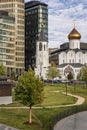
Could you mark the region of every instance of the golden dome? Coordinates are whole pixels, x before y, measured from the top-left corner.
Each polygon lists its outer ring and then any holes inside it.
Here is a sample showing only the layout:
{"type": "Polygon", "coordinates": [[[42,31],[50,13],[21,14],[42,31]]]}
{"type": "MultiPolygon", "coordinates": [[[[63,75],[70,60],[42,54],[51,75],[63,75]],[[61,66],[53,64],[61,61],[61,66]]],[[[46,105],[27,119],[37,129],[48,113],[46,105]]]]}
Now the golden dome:
{"type": "Polygon", "coordinates": [[[69,40],[78,39],[82,38],[81,37],[80,33],[74,28],[70,33],[68,36],[69,40]]]}

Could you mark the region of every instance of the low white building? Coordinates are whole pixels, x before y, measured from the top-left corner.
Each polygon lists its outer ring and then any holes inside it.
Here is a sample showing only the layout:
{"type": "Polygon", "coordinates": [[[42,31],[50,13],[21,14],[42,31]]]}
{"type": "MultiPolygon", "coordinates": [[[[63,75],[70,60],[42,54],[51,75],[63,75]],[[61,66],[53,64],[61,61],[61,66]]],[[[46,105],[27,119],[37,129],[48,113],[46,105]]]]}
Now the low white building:
{"type": "Polygon", "coordinates": [[[84,64],[87,63],[87,43],[84,43],[80,42],[81,37],[80,33],[75,29],[77,28],[73,28],[73,29],[68,36],[69,42],[65,43],[61,45],[60,44],[60,49],[59,49],[55,51],[50,54],[50,59],[55,62],[55,59],[57,59],[59,60],[55,63],[59,63],[57,64],[58,66],[58,68],[60,71],[61,78],[65,79],[70,72],[72,72],[74,79],[77,79],[77,76],[81,69],[84,64]],[[56,57],[58,58],[55,58],[56,57]]]}

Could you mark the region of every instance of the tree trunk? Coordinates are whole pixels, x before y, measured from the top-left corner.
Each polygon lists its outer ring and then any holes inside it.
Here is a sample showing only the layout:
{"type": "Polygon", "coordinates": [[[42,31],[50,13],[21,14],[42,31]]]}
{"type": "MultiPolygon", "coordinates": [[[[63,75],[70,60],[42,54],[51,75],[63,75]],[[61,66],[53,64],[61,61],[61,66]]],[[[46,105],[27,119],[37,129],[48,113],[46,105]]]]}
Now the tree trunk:
{"type": "Polygon", "coordinates": [[[32,110],[30,105],[29,112],[29,124],[32,124],[32,110]]]}

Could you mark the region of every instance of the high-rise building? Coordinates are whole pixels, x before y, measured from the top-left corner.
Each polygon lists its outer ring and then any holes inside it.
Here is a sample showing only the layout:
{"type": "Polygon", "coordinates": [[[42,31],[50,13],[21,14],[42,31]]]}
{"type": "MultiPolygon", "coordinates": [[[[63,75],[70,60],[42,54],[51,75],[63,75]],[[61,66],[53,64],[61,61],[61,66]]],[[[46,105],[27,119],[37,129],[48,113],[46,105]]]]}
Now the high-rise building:
{"type": "Polygon", "coordinates": [[[0,11],[0,63],[2,63],[7,69],[7,71],[8,75],[11,71],[12,70],[15,68],[15,62],[14,64],[15,56],[14,58],[15,52],[15,20],[14,18],[9,16],[8,13],[9,12],[4,11],[0,11]]]}
{"type": "Polygon", "coordinates": [[[15,66],[14,68],[16,72],[16,74],[20,74],[24,71],[25,67],[24,69],[25,62],[24,64],[25,60],[24,62],[25,57],[24,59],[25,55],[25,42],[24,44],[25,38],[24,39],[25,35],[25,30],[24,32],[25,28],[24,23],[25,19],[24,14],[24,0],[0,0],[0,10],[4,10],[9,12],[8,13],[10,17],[14,17],[15,19],[15,32],[14,37],[15,35],[14,42],[14,48],[15,46],[14,53],[14,62],[15,66]]]}
{"type": "Polygon", "coordinates": [[[36,44],[39,39],[39,38],[40,33],[41,29],[42,24],[41,26],[42,22],[44,26],[43,25],[43,29],[46,39],[47,42],[48,40],[48,5],[44,3],[39,1],[34,0],[26,3],[25,4],[25,68],[27,71],[29,67],[32,67],[34,69],[36,66],[36,44]]]}

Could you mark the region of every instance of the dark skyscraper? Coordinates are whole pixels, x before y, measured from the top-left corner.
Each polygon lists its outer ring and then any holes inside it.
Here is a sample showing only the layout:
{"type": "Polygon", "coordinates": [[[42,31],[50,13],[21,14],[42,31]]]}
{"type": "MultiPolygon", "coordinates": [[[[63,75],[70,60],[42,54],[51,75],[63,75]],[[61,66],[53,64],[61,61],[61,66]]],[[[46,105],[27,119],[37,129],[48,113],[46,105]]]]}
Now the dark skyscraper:
{"type": "Polygon", "coordinates": [[[34,69],[36,65],[36,43],[38,40],[40,34],[42,23],[43,25],[43,30],[45,34],[46,39],[48,42],[48,5],[42,2],[38,1],[32,1],[25,3],[25,68],[27,71],[30,66],[34,69]]]}

